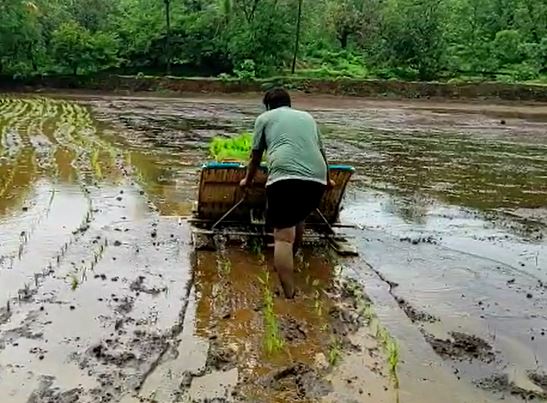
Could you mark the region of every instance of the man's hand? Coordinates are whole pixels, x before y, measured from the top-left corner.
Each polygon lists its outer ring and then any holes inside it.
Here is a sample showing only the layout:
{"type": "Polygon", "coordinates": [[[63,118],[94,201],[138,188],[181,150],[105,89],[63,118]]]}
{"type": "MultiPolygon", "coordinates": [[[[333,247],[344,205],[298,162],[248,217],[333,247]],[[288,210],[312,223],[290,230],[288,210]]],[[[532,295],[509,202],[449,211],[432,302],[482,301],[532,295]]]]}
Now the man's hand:
{"type": "Polygon", "coordinates": [[[240,187],[245,188],[247,188],[249,185],[249,180],[248,182],[247,178],[245,178],[240,181],[240,187]]]}
{"type": "Polygon", "coordinates": [[[331,189],[335,187],[336,187],[336,182],[334,180],[330,179],[328,179],[327,184],[327,189],[331,189]]]}

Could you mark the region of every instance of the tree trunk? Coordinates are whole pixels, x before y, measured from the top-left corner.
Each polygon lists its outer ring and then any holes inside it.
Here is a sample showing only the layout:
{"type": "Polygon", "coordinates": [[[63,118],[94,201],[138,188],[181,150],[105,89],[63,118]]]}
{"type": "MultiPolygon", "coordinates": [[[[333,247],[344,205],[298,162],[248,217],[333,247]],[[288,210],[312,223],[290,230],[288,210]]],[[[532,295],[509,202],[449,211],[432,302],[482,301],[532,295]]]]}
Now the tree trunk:
{"type": "Polygon", "coordinates": [[[349,32],[346,31],[339,33],[338,37],[342,49],[346,49],[347,48],[349,36],[349,32]]]}
{"type": "Polygon", "coordinates": [[[166,29],[165,49],[166,59],[166,73],[169,74],[171,73],[171,42],[170,11],[170,4],[171,0],[164,0],[165,7],[166,29]]]}
{"type": "Polygon", "coordinates": [[[300,38],[301,24],[302,10],[303,0],[299,0],[298,6],[297,23],[296,27],[295,44],[291,73],[293,74],[295,73],[297,57],[299,46],[300,38]]]}

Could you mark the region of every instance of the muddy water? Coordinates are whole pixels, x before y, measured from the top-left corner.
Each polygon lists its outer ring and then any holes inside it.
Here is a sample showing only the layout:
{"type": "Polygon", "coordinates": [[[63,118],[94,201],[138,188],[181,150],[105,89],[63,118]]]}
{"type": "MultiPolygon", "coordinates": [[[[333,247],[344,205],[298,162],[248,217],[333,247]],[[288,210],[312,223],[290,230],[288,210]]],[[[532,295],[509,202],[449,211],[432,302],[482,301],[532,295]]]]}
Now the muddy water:
{"type": "Polygon", "coordinates": [[[299,264],[297,300],[289,304],[278,297],[271,265],[270,252],[220,247],[218,253],[191,252],[188,226],[182,218],[191,214],[199,166],[207,157],[207,142],[212,136],[248,130],[260,108],[255,97],[173,99],[75,96],[65,97],[2,98],[0,109],[0,396],[8,402],[83,401],[289,401],[436,402],[440,393],[452,402],[545,399],[547,253],[547,108],[543,106],[475,105],[376,102],[342,98],[296,98],[297,103],[312,111],[320,122],[331,159],[357,167],[345,204],[341,219],[360,228],[348,231],[361,252],[358,259],[337,260],[324,250],[308,250],[299,264]],[[356,309],[356,296],[347,296],[334,271],[361,283],[379,319],[400,345],[399,388],[390,378],[381,344],[356,309]],[[271,291],[278,333],[274,338],[267,336],[266,289],[271,291]],[[267,353],[272,338],[283,344],[278,353],[267,353]]]}

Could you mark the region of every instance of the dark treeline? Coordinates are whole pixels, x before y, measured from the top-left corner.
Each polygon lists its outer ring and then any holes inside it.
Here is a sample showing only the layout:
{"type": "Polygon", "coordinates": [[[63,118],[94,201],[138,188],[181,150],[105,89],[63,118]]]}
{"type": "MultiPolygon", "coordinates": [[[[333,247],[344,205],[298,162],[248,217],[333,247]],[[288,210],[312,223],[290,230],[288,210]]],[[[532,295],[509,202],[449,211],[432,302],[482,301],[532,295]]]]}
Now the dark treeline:
{"type": "Polygon", "coordinates": [[[294,72],[311,77],[373,77],[429,80],[436,79],[493,79],[509,81],[544,80],[547,73],[547,0],[115,0],[0,0],[0,74],[21,77],[39,74],[87,74],[105,70],[137,74],[160,73],[247,78],[294,72]]]}

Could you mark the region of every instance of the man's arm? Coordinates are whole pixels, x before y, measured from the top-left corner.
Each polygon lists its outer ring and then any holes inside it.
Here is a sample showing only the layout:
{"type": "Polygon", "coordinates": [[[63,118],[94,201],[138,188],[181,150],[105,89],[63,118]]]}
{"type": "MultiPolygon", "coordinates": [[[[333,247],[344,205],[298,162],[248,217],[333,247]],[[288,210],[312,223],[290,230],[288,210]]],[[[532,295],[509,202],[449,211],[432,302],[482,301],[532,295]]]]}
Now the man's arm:
{"type": "Polygon", "coordinates": [[[255,123],[255,129],[253,139],[252,149],[245,179],[241,182],[241,186],[251,186],[252,182],[261,163],[263,154],[266,147],[265,136],[264,129],[265,131],[265,126],[263,120],[260,116],[255,123]]]}
{"type": "Polygon", "coordinates": [[[243,186],[250,186],[254,178],[262,160],[263,150],[252,150],[250,160],[248,165],[247,170],[246,176],[244,180],[243,186]]]}
{"type": "Polygon", "coordinates": [[[334,187],[335,185],[334,180],[333,182],[330,178],[330,172],[329,165],[325,150],[321,139],[321,135],[319,127],[317,127],[317,132],[318,142],[319,148],[325,162],[326,166],[326,179],[327,187],[334,187]]]}

